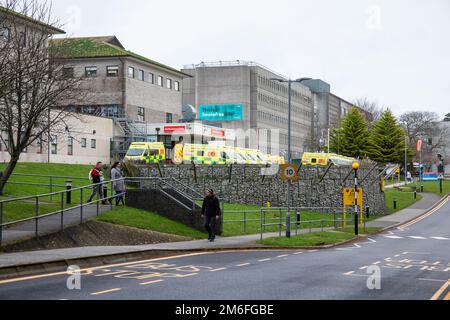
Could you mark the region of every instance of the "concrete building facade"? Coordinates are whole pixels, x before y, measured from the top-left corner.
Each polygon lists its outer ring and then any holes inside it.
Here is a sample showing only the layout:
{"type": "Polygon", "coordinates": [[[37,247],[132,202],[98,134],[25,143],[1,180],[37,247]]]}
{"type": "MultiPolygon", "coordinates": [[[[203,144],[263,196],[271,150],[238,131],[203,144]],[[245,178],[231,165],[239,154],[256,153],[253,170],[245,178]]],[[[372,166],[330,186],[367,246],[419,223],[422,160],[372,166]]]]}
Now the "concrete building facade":
{"type": "MultiPolygon", "coordinates": [[[[243,109],[242,119],[233,121],[215,121],[215,125],[228,129],[238,130],[237,136],[242,140],[235,143],[248,148],[257,148],[268,153],[286,155],[288,140],[288,85],[272,79],[287,79],[263,66],[253,62],[233,61],[235,62],[202,63],[198,65],[185,66],[182,72],[188,74],[193,78],[184,78],[183,91],[183,104],[190,104],[200,111],[201,106],[208,105],[216,106],[233,105],[241,105],[243,109]]],[[[311,122],[313,115],[313,97],[311,91],[300,84],[295,83],[292,87],[292,149],[293,157],[298,157],[308,149],[308,140],[312,129],[311,122]]]]}
{"type": "MultiPolygon", "coordinates": [[[[50,131],[50,140],[47,137],[37,140],[20,155],[20,162],[57,163],[80,164],[94,164],[100,161],[106,163],[110,163],[111,159],[111,140],[113,133],[114,120],[100,117],[85,115],[70,116],[65,121],[65,125],[50,131]]],[[[8,141],[7,134],[2,130],[0,142],[0,162],[8,162],[10,158],[8,151],[8,141]]]]}
{"type": "MultiPolygon", "coordinates": [[[[340,127],[343,120],[351,108],[356,106],[331,92],[331,85],[320,79],[312,79],[302,82],[305,86],[309,88],[313,96],[314,106],[314,114],[312,122],[311,149],[319,150],[323,150],[327,142],[329,130],[340,127]]],[[[372,115],[359,108],[358,108],[365,116],[367,120],[371,121],[372,115]]]]}
{"type": "Polygon", "coordinates": [[[80,113],[113,118],[124,118],[134,121],[149,123],[154,122],[177,122],[181,117],[182,95],[182,79],[187,76],[180,71],[126,50],[115,36],[75,38],[52,40],[54,44],[62,47],[65,57],[66,71],[68,75],[83,78],[84,85],[89,91],[89,96],[83,105],[71,105],[72,110],[80,113]]]}

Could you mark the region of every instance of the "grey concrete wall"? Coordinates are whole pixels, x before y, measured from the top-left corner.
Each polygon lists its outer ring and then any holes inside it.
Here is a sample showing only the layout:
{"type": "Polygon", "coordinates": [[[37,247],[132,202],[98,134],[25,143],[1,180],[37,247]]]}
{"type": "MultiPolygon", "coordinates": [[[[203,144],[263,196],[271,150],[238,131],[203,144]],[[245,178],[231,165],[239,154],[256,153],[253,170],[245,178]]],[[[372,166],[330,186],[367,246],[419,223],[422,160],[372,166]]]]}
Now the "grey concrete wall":
{"type": "MultiPolygon", "coordinates": [[[[161,167],[164,177],[173,177],[190,186],[203,194],[210,188],[214,189],[217,195],[225,202],[262,205],[269,201],[275,206],[286,207],[286,184],[281,181],[279,173],[272,176],[262,176],[261,167],[253,166],[200,166],[194,167],[190,165],[170,166],[161,167]]],[[[335,167],[330,169],[323,182],[319,183],[320,178],[325,174],[326,168],[305,167],[300,170],[300,182],[293,184],[292,192],[292,202],[295,207],[330,207],[339,208],[343,207],[342,182],[351,169],[335,167]]],[[[386,213],[385,198],[379,187],[378,171],[374,170],[362,185],[364,192],[364,206],[370,206],[372,212],[382,214],[386,213]]],[[[369,168],[362,168],[359,173],[361,178],[365,177],[369,172],[369,168]]],[[[343,187],[353,187],[353,175],[346,182],[343,187]]],[[[152,168],[144,168],[142,174],[149,177],[148,171],[152,168]]]]}
{"type": "MultiPolygon", "coordinates": [[[[201,211],[197,209],[194,213],[187,210],[182,206],[173,201],[163,193],[158,190],[152,189],[148,189],[138,190],[132,189],[127,192],[127,206],[157,213],[172,220],[177,221],[202,232],[206,232],[204,226],[205,222],[201,215],[201,211]]],[[[222,230],[221,221],[217,222],[216,230],[218,235],[222,235],[222,230]]]]}

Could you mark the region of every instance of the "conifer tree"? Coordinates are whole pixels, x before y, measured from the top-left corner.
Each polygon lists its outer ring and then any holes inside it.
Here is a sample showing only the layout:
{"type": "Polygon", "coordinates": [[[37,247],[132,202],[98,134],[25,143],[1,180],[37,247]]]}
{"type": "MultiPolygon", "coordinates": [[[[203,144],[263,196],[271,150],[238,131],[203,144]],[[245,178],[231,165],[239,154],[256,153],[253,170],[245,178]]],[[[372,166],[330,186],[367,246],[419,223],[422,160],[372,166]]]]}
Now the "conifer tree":
{"type": "Polygon", "coordinates": [[[345,156],[357,158],[362,158],[366,156],[370,142],[370,136],[367,123],[362,113],[356,108],[352,108],[343,121],[341,128],[333,130],[331,134],[330,145],[331,151],[345,156]]]}
{"type": "MultiPolygon", "coordinates": [[[[383,113],[381,117],[374,125],[371,132],[370,145],[368,155],[373,160],[382,163],[401,163],[404,161],[405,149],[405,130],[399,125],[397,120],[391,111],[388,109],[383,113]]],[[[409,155],[412,151],[408,151],[409,155]]]]}

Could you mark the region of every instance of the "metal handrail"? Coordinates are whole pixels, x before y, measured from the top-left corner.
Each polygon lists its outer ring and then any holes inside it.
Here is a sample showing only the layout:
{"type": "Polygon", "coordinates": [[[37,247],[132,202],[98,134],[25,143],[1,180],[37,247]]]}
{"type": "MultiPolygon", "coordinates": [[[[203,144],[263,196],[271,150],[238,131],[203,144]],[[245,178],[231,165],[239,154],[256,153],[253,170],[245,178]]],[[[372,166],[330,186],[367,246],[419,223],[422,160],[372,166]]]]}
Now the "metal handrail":
{"type": "MultiPolygon", "coordinates": [[[[17,201],[21,201],[39,198],[48,197],[56,195],[65,194],[67,193],[67,190],[62,190],[64,191],[59,191],[51,193],[22,197],[17,198],[2,200],[1,199],[0,204],[3,204],[17,201]]],[[[70,190],[71,192],[90,188],[91,190],[94,186],[105,185],[103,184],[108,184],[119,181],[125,181],[129,178],[120,178],[122,179],[109,180],[94,184],[90,184],[90,185],[73,188],[70,190]]]]}
{"type": "Polygon", "coordinates": [[[89,180],[89,178],[76,177],[66,176],[60,176],[48,175],[30,174],[19,173],[15,173],[11,175],[13,176],[12,177],[16,176],[31,177],[36,177],[49,178],[62,179],[81,180],[89,180]]]}

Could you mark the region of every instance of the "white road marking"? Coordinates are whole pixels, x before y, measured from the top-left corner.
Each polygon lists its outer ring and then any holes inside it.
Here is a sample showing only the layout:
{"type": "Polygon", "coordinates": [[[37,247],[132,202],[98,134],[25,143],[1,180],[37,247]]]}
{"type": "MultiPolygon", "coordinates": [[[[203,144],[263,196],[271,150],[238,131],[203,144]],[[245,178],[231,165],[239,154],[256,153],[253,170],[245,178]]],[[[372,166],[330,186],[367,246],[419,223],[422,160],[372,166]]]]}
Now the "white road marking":
{"type": "Polygon", "coordinates": [[[290,256],[286,254],[287,255],[281,255],[276,258],[284,258],[290,256]]]}
{"type": "Polygon", "coordinates": [[[236,267],[242,267],[247,266],[252,264],[250,263],[244,263],[242,264],[236,265],[236,267]]]}
{"type": "Polygon", "coordinates": [[[446,280],[433,279],[419,278],[418,280],[422,281],[426,281],[439,282],[446,282],[446,280]]]}
{"type": "Polygon", "coordinates": [[[440,240],[450,240],[449,238],[443,237],[431,237],[431,239],[440,240]]]}
{"type": "Polygon", "coordinates": [[[312,253],[314,253],[318,251],[319,250],[310,250],[307,252],[312,253]]]}
{"type": "Polygon", "coordinates": [[[293,255],[298,255],[304,253],[302,252],[295,252],[297,253],[293,253],[293,255]]]}
{"type": "Polygon", "coordinates": [[[409,238],[419,240],[426,240],[427,238],[426,237],[416,236],[408,236],[409,238]]]}
{"type": "Polygon", "coordinates": [[[369,266],[364,266],[358,269],[362,270],[369,268],[367,267],[369,266]]]}
{"type": "Polygon", "coordinates": [[[335,250],[340,251],[352,251],[352,249],[344,248],[338,248],[335,250]]]}
{"type": "Polygon", "coordinates": [[[354,274],[355,271],[351,271],[343,274],[346,275],[348,276],[354,274]]]}
{"type": "Polygon", "coordinates": [[[403,237],[393,235],[387,236],[385,235],[384,237],[392,239],[403,239],[403,237]]]}
{"type": "Polygon", "coordinates": [[[272,260],[269,258],[265,259],[258,260],[258,262],[266,262],[272,260]]]}
{"type": "Polygon", "coordinates": [[[217,272],[227,270],[227,268],[220,268],[216,269],[210,270],[210,272],[217,272]]]}
{"type": "Polygon", "coordinates": [[[141,283],[139,284],[141,285],[148,285],[162,282],[165,280],[154,280],[152,281],[141,283]]]}

